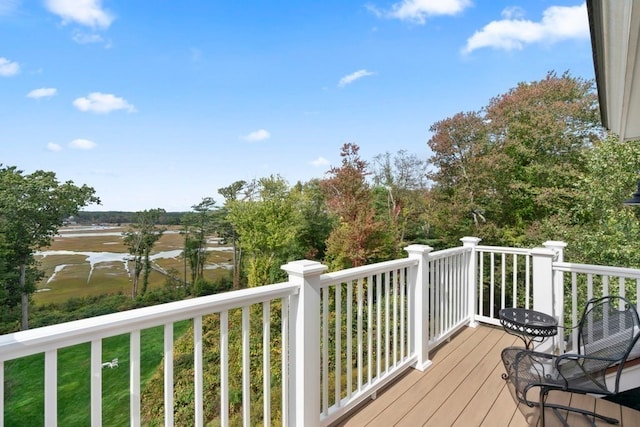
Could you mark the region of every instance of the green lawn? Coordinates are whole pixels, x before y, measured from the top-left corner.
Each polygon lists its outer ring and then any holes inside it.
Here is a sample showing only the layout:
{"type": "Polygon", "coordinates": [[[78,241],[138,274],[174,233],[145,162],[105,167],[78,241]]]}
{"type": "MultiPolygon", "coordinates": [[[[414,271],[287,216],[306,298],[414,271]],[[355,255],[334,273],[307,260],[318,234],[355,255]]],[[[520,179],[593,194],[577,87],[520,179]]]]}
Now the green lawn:
{"type": "MultiPolygon", "coordinates": [[[[35,426],[44,424],[44,356],[40,354],[10,361],[5,363],[5,413],[4,426],[35,426]]],[[[90,343],[60,349],[58,353],[58,424],[65,427],[90,425],[90,343]]],[[[103,340],[102,361],[109,361],[118,357],[119,367],[111,369],[107,368],[102,369],[103,385],[103,426],[121,426],[129,424],[129,335],[121,335],[103,340]]],[[[163,327],[157,327],[141,331],[141,380],[143,389],[146,382],[162,364],[163,352],[163,327]]],[[[182,321],[174,325],[174,336],[176,340],[191,326],[191,321],[182,321]]]]}

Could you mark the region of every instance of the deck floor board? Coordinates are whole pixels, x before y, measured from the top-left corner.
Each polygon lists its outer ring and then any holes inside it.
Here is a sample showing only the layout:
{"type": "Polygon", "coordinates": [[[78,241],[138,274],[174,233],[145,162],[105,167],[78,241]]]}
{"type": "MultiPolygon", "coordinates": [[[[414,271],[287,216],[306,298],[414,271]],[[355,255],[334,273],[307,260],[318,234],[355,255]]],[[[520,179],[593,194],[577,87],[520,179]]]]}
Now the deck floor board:
{"type": "MultiPolygon", "coordinates": [[[[367,401],[346,417],[333,424],[334,427],[415,426],[466,426],[517,427],[536,426],[540,424],[538,408],[518,407],[501,375],[504,371],[500,357],[501,348],[513,345],[520,345],[518,338],[505,333],[499,328],[488,326],[480,326],[476,328],[465,327],[448,342],[443,344],[430,354],[433,364],[423,372],[411,369],[383,390],[377,393],[377,398],[367,401]]],[[[640,426],[640,412],[589,396],[559,392],[551,392],[548,399],[552,401],[591,409],[596,408],[598,412],[621,420],[620,426],[640,426]]],[[[590,425],[582,415],[565,412],[561,414],[573,426],[590,425]]],[[[552,410],[548,409],[545,415],[547,427],[562,425],[552,410]]],[[[609,425],[600,421],[595,421],[598,426],[609,425]]]]}

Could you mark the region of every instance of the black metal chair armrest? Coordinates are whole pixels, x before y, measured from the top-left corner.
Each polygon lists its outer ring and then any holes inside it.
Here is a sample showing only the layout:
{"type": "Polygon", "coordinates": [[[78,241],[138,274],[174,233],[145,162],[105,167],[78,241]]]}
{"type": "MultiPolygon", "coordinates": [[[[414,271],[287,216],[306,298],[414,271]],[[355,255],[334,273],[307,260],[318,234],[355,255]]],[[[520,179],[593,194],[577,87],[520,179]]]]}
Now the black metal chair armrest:
{"type": "Polygon", "coordinates": [[[610,362],[613,364],[620,362],[620,358],[614,358],[589,355],[574,353],[566,353],[561,355],[555,356],[555,362],[557,366],[561,364],[566,363],[566,361],[581,361],[579,360],[590,361],[588,360],[597,361],[610,362]]]}

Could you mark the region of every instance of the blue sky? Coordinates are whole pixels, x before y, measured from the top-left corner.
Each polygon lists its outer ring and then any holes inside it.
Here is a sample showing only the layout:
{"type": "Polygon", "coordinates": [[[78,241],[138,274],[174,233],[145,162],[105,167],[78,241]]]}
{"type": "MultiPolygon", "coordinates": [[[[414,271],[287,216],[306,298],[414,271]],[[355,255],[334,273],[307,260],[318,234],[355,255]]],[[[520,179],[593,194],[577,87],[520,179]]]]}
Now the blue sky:
{"type": "Polygon", "coordinates": [[[216,190],[235,182],[279,174],[290,183],[323,177],[329,168],[340,164],[339,150],[345,142],[357,143],[365,161],[385,152],[407,151],[427,160],[431,124],[460,112],[478,110],[519,82],[543,79],[551,69],[592,80],[594,76],[586,8],[580,0],[365,0],[229,1],[205,0],[0,0],[0,163],[30,172],[39,169],[54,171],[60,180],[93,186],[103,203],[85,209],[138,211],[145,209],[188,210],[207,196],[223,202],[216,190]]]}

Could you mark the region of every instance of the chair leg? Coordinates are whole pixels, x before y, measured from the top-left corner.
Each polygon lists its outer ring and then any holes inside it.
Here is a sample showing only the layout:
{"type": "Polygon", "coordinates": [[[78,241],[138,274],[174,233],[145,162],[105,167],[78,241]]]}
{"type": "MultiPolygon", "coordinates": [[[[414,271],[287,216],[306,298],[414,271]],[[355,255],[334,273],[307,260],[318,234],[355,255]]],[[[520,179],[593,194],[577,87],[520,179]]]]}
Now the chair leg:
{"type": "MultiPolygon", "coordinates": [[[[553,409],[557,416],[565,427],[569,427],[569,425],[564,419],[561,414],[559,410],[564,410],[581,414],[590,422],[592,426],[596,426],[595,422],[588,417],[594,417],[602,420],[610,424],[619,424],[619,420],[614,418],[609,417],[598,414],[592,411],[560,405],[549,404],[545,407],[553,409]]],[[[544,421],[544,418],[541,419],[544,421]]]]}
{"type": "Polygon", "coordinates": [[[540,413],[540,421],[541,427],[545,427],[545,404],[546,398],[548,394],[548,390],[546,388],[542,387],[540,389],[539,403],[540,413]]]}
{"type": "MultiPolygon", "coordinates": [[[[570,427],[569,425],[563,417],[558,408],[556,407],[551,406],[552,409],[554,413],[563,425],[565,427],[570,427]]],[[[593,427],[595,427],[594,425],[593,427]]]]}

